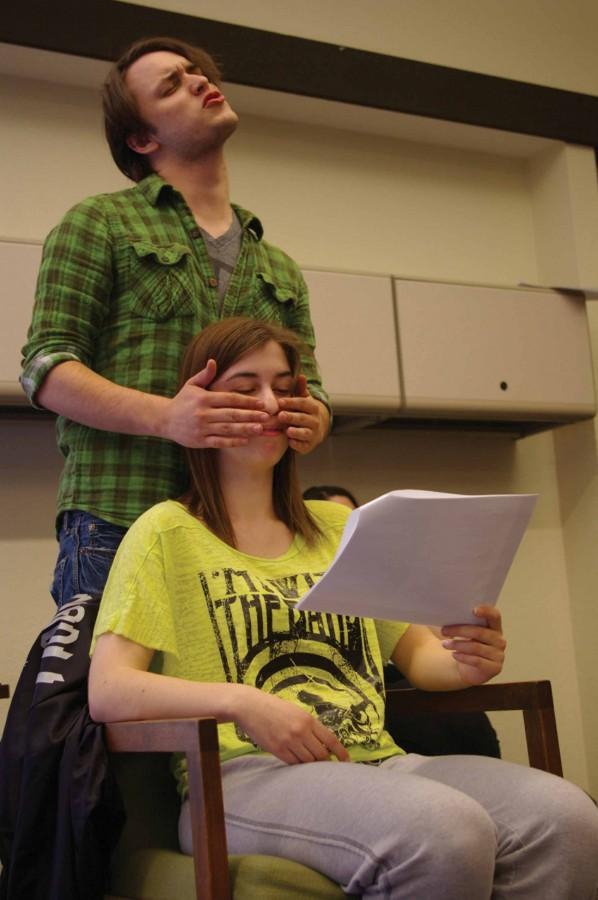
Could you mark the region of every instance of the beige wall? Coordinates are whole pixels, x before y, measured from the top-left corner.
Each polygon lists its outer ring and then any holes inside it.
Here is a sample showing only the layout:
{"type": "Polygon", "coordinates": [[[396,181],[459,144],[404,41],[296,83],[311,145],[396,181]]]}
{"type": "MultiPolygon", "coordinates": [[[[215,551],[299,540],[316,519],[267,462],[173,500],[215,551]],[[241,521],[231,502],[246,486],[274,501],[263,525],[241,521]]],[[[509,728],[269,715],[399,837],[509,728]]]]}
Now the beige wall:
{"type": "Polygon", "coordinates": [[[596,53],[598,9],[594,0],[372,0],[368,3],[357,0],[264,0],[250,5],[246,0],[202,0],[201,5],[194,0],[126,0],[142,6],[150,6],[347,46],[587,93],[595,93],[598,80],[598,59],[596,53]]]}
{"type": "MultiPolygon", "coordinates": [[[[396,141],[386,138],[248,117],[231,143],[229,156],[234,198],[260,213],[270,240],[282,244],[302,265],[509,284],[543,277],[542,249],[546,244],[538,229],[537,166],[533,161],[396,141]]],[[[498,436],[370,431],[336,436],[303,463],[304,482],[331,480],[347,484],[364,500],[390,489],[406,486],[468,492],[537,491],[541,496],[532,522],[500,599],[511,644],[505,678],[551,678],[554,686],[565,767],[569,777],[598,794],[596,691],[598,687],[594,651],[598,630],[596,552],[598,544],[598,490],[595,425],[586,423],[514,442],[498,436]]],[[[9,150],[1,171],[0,237],[41,238],[69,205],[87,194],[122,186],[103,146],[95,97],[92,91],[5,77],[0,80],[0,115],[9,150]]],[[[59,466],[50,422],[23,423],[0,420],[0,472],[3,514],[0,527],[0,679],[14,683],[29,644],[52,610],[47,588],[55,550],[52,533],[53,503],[59,466]]],[[[546,33],[548,17],[524,51],[518,31],[522,7],[535,23],[540,3],[509,4],[518,52],[498,52],[496,30],[504,31],[505,3],[498,18],[498,3],[455,2],[450,6],[467,13],[457,29],[444,31],[444,43],[465,65],[467,37],[493,71],[543,82],[547,76],[545,44],[535,38],[546,33]],[[525,55],[525,66],[537,61],[537,80],[516,70],[525,55]],[[487,6],[488,19],[482,30],[477,8],[487,6]]],[[[391,31],[397,38],[394,53],[442,62],[439,38],[433,55],[426,42],[439,27],[436,2],[373,3],[361,45],[392,52],[384,43],[391,31]],[[400,21],[381,15],[400,8],[400,21]],[[413,53],[401,42],[413,36],[413,53]]],[[[302,4],[308,35],[355,45],[359,39],[346,33],[348,16],[346,2],[326,1],[323,16],[315,17],[315,2],[302,4]]],[[[598,71],[585,67],[586,88],[572,82],[582,77],[576,53],[564,52],[551,60],[550,77],[564,86],[598,92],[598,71]]],[[[555,17],[549,39],[554,43],[574,29],[579,49],[587,45],[588,9],[580,2],[579,12],[559,34],[555,17]]],[[[498,720],[504,747],[510,758],[522,758],[521,729],[511,716],[498,720]]],[[[247,9],[246,4],[218,1],[221,18],[247,9]]],[[[598,358],[598,318],[592,308],[593,346],[598,358]]],[[[260,26],[259,10],[267,16],[273,3],[262,2],[251,23],[260,26]]],[[[303,33],[290,17],[288,29],[303,33]]]]}

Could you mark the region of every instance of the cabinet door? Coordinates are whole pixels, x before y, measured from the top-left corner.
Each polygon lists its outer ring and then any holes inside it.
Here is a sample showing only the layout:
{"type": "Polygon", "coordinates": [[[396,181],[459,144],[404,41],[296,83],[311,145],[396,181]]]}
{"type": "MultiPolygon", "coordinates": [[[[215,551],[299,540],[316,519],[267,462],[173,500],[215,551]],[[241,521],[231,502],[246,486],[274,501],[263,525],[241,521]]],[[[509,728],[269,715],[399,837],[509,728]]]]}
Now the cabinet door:
{"type": "Polygon", "coordinates": [[[28,402],[19,384],[21,349],[25,342],[27,331],[31,318],[36,283],[42,248],[41,244],[6,241],[0,241],[0,275],[2,287],[2,314],[0,330],[0,405],[27,406],[28,402]]]}
{"type": "Polygon", "coordinates": [[[354,414],[391,414],[399,410],[401,403],[395,320],[393,305],[391,278],[308,270],[303,272],[309,289],[312,319],[316,336],[316,354],[324,384],[330,396],[335,413],[354,414]]]}
{"type": "Polygon", "coordinates": [[[547,290],[508,289],[483,286],[419,282],[396,279],[395,284],[401,362],[406,413],[497,417],[564,420],[593,415],[596,410],[591,353],[585,302],[579,296],[547,290]]]}

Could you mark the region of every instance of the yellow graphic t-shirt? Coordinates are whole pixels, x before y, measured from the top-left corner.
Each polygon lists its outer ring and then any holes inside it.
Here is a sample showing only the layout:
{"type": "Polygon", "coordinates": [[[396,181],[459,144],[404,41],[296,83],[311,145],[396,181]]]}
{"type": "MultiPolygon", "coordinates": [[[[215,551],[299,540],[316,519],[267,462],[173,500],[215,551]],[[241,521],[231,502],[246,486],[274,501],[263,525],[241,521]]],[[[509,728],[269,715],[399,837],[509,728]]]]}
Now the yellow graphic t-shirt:
{"type": "MultiPolygon", "coordinates": [[[[326,501],[307,501],[325,536],[312,548],[297,536],[285,554],[270,560],[237,551],[212,534],[177,501],[166,501],[151,508],[134,523],[118,550],[101,603],[93,639],[105,632],[114,632],[155,651],[151,670],[194,681],[246,683],[300,705],[333,731],[355,761],[377,760],[402,752],[384,729],[384,704],[383,667],[406,628],[407,624],[295,609],[295,605],[324,572],[334,557],[349,511],[341,505],[326,501]]],[[[247,753],[262,752],[237,725],[230,723],[218,725],[222,761],[247,753]]],[[[185,789],[185,772],[179,772],[180,788],[185,789]]]]}

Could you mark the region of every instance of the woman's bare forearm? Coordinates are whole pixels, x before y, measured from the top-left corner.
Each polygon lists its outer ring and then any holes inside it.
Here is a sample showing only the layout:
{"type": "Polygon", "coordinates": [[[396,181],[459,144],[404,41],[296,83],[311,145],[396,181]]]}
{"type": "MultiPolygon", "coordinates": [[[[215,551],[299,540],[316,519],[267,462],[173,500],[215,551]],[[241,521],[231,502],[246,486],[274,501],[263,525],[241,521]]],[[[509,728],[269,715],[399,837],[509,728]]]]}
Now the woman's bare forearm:
{"type": "Polygon", "coordinates": [[[237,684],[193,682],[124,666],[113,669],[109,674],[94,667],[92,660],[89,681],[89,705],[92,718],[99,722],[168,718],[178,718],[212,716],[219,722],[228,722],[236,719],[246,686],[237,684]]]}

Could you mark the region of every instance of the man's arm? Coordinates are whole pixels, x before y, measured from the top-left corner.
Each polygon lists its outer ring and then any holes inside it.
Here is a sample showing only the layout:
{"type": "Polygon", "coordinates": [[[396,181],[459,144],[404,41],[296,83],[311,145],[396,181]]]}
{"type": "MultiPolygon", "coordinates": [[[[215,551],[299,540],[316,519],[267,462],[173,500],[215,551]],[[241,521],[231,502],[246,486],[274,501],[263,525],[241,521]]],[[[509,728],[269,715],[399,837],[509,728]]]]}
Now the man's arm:
{"type": "Polygon", "coordinates": [[[330,426],[330,412],[327,406],[321,400],[311,397],[308,390],[306,377],[302,375],[298,378],[297,393],[294,397],[283,398],[279,401],[280,409],[279,417],[281,422],[287,426],[287,436],[291,449],[303,454],[308,453],[327,437],[330,426]]]}
{"type": "Polygon", "coordinates": [[[99,375],[80,362],[72,360],[60,363],[49,371],[36,395],[37,404],[89,427],[120,433],[167,438],[185,447],[229,447],[245,444],[250,436],[261,431],[260,422],[269,417],[259,409],[263,404],[256,399],[240,395],[205,390],[216,374],[216,364],[212,359],[205,368],[187,382],[172,399],[121,386],[99,375]]]}
{"type": "Polygon", "coordinates": [[[486,620],[487,625],[456,625],[446,626],[441,629],[443,639],[439,638],[431,629],[420,625],[411,625],[398,642],[392,655],[393,662],[415,687],[427,690],[453,690],[484,683],[499,674],[503,667],[506,645],[502,632],[500,612],[493,606],[481,606],[474,609],[474,614],[486,620]]]}
{"type": "Polygon", "coordinates": [[[321,443],[328,435],[331,423],[331,409],[328,397],[323,387],[315,356],[316,343],[310,312],[308,290],[304,278],[298,270],[297,274],[300,287],[293,309],[293,320],[290,326],[300,337],[306,348],[301,358],[303,375],[299,379],[295,396],[282,399],[280,404],[281,410],[280,421],[287,426],[287,436],[292,449],[303,454],[308,453],[321,443]]]}
{"type": "Polygon", "coordinates": [[[71,209],[46,240],[38,282],[37,297],[27,343],[23,350],[23,386],[31,402],[90,427],[119,433],[165,437],[189,447],[223,447],[245,443],[248,436],[261,430],[259,422],[267,417],[254,399],[205,391],[215,374],[215,365],[211,364],[193,378],[172,398],[123,386],[96,373],[93,366],[98,341],[109,315],[114,282],[114,247],[104,208],[97,198],[91,198],[71,209]]]}

